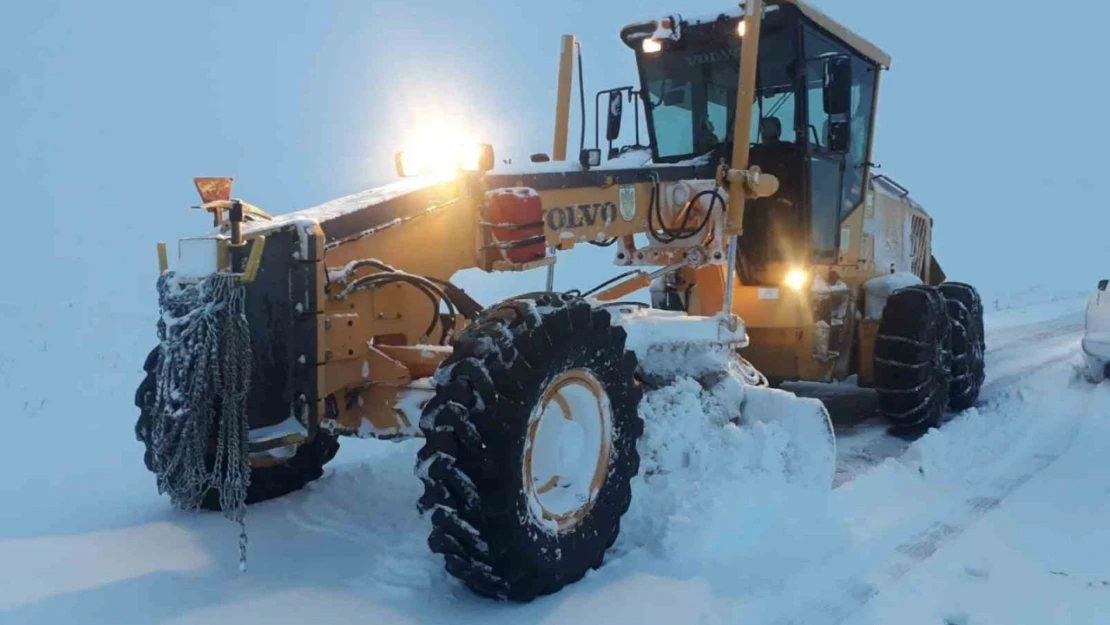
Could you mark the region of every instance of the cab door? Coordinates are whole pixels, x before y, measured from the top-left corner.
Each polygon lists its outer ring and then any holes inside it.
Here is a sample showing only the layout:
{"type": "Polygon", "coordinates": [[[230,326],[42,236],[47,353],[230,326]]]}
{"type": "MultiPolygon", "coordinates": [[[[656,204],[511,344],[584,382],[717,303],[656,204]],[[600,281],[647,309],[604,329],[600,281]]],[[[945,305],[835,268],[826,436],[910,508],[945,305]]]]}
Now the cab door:
{"type": "Polygon", "coordinates": [[[845,67],[850,68],[847,58],[838,56],[807,60],[807,102],[806,153],[808,169],[808,197],[810,209],[810,234],[811,262],[823,264],[836,261],[839,245],[839,228],[846,164],[848,122],[845,115],[831,89],[837,86],[845,67]]]}
{"type": "Polygon", "coordinates": [[[804,88],[807,198],[809,205],[810,262],[820,264],[835,263],[838,257],[841,220],[845,198],[845,180],[850,161],[853,56],[849,49],[807,24],[804,28],[803,53],[805,60],[804,88]]]}

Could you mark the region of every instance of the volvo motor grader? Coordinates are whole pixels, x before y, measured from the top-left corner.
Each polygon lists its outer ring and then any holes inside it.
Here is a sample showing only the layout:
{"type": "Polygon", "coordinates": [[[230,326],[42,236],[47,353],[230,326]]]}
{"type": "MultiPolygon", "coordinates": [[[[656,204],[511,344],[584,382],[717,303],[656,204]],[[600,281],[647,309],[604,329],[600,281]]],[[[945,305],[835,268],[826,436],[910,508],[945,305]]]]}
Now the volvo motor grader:
{"type": "MultiPolygon", "coordinates": [[[[896,428],[935,426],[946,409],[972,405],[983,378],[981,306],[975,290],[946,281],[931,253],[932,220],[898,183],[873,173],[871,149],[880,75],[891,62],[881,50],[801,1],[749,1],[737,8],[696,20],[675,15],[627,26],[619,34],[637,59],[639,86],[604,90],[606,151],[581,145],[577,159],[567,158],[575,41],[564,36],[559,69],[553,151],[517,164],[498,163],[489,145],[478,145],[448,173],[425,172],[424,163],[448,153],[397,153],[397,167],[404,180],[279,217],[231,196],[231,178],[197,178],[195,183],[216,227],[206,235],[179,240],[174,261],[159,243],[160,342],[145,362],[146,377],[137,391],[137,437],[146,445],[146,463],[178,506],[222,509],[241,519],[243,505],[288,493],[319,477],[344,436],[424,440],[415,469],[425,488],[418,507],[431,517],[430,549],[444,557],[447,570],[482,595],[523,601],[558,590],[601,564],[630,502],[630,481],[640,468],[637,441],[645,427],[637,410],[644,391],[681,375],[712,381],[731,374],[745,383],[739,423],[801,412],[832,441],[828,414],[819,402],[772,388],[776,380],[834,381],[857,375],[861,385],[875,387],[882,411],[896,428]],[[551,277],[559,257],[584,244],[607,247],[626,274],[593,288],[554,293],[551,277]],[[547,287],[496,303],[479,304],[449,280],[467,268],[546,274],[547,287]],[[625,101],[635,104],[636,142],[617,148],[625,101]],[[624,301],[640,292],[651,303],[624,301]]],[[[836,460],[832,445],[803,453],[824,454],[827,488],[836,460]]]]}

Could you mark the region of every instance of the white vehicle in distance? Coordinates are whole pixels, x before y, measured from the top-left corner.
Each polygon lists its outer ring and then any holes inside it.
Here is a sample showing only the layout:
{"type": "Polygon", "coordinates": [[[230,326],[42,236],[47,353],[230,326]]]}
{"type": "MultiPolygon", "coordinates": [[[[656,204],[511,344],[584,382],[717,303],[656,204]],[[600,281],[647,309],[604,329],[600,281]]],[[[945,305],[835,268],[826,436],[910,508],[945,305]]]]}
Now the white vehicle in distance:
{"type": "Polygon", "coordinates": [[[1107,291],[1110,280],[1104,279],[1098,283],[1097,290],[1090,296],[1086,310],[1084,335],[1081,344],[1086,366],[1086,373],[1089,380],[1096,383],[1100,382],[1107,377],[1107,369],[1110,362],[1110,292],[1107,291]]]}

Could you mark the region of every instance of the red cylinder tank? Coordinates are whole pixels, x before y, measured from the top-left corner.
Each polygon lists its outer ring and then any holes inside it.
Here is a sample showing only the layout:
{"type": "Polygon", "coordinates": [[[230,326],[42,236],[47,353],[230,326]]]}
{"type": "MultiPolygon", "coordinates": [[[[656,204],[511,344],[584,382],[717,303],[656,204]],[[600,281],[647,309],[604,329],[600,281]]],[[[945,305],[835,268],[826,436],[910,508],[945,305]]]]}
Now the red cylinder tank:
{"type": "Polygon", "coordinates": [[[539,194],[531,188],[501,188],[488,191],[485,217],[493,244],[499,251],[502,259],[514,263],[525,263],[541,259],[546,255],[542,203],[539,194]]]}

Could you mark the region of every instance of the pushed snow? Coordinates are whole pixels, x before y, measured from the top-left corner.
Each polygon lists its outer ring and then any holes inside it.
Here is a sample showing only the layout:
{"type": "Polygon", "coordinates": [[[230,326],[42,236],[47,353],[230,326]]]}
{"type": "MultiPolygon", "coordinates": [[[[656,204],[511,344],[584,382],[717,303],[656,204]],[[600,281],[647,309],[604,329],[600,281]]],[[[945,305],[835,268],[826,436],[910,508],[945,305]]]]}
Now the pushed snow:
{"type": "Polygon", "coordinates": [[[641,473],[633,482],[633,505],[624,523],[618,551],[628,551],[641,546],[659,557],[693,566],[723,567],[737,572],[751,565],[742,556],[754,557],[766,544],[798,530],[799,511],[819,515],[830,490],[835,458],[830,426],[821,404],[780,391],[746,386],[738,376],[730,374],[706,386],[690,378],[680,378],[673,384],[647,393],[641,405],[646,430],[640,443],[641,473]]]}

